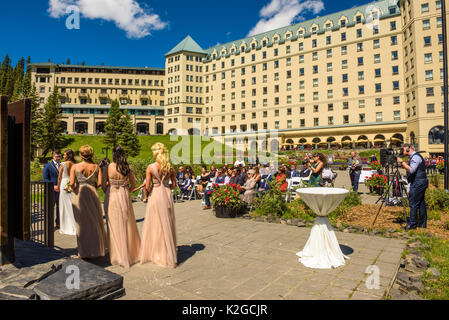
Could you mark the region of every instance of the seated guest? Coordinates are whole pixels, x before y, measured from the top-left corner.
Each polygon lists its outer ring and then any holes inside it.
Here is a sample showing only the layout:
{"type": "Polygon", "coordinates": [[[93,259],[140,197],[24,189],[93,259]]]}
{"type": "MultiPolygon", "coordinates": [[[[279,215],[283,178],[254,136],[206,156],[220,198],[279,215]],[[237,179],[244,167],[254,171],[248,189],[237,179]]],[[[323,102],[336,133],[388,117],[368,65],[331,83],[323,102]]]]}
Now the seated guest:
{"type": "Polygon", "coordinates": [[[216,175],[217,175],[217,171],[215,166],[213,165],[212,164],[210,171],[210,178],[212,182],[213,180],[211,179],[215,179],[216,175]]]}
{"type": "Polygon", "coordinates": [[[193,184],[192,186],[191,175],[188,173],[186,173],[185,176],[184,184],[179,186],[182,193],[183,194],[189,194],[192,189],[193,184]]]}
{"type": "Polygon", "coordinates": [[[183,166],[180,166],[176,175],[177,184],[180,186],[184,184],[185,178],[185,171],[183,166]]]}
{"type": "Polygon", "coordinates": [[[224,172],[222,168],[219,168],[217,172],[217,175],[214,181],[213,182],[214,184],[218,184],[221,185],[225,184],[226,174],[225,176],[224,172]]]}
{"type": "Polygon", "coordinates": [[[238,185],[242,186],[246,183],[247,177],[247,171],[246,167],[244,167],[240,170],[242,171],[239,173],[238,185]]]}
{"type": "Polygon", "coordinates": [[[195,179],[195,176],[193,171],[191,167],[189,166],[187,166],[186,169],[186,173],[189,173],[190,175],[190,179],[195,179]]]}
{"type": "Polygon", "coordinates": [[[207,172],[207,168],[204,164],[202,167],[202,172],[198,186],[198,191],[202,193],[205,189],[206,191],[207,186],[210,182],[210,174],[211,173],[207,172]]]}
{"type": "Polygon", "coordinates": [[[231,172],[230,181],[229,179],[229,184],[239,184],[239,181],[240,169],[234,168],[231,172]]]}
{"type": "Polygon", "coordinates": [[[257,184],[259,184],[262,179],[262,177],[260,173],[259,168],[257,165],[254,170],[255,170],[255,174],[254,177],[256,180],[257,184]]]}
{"type": "Polygon", "coordinates": [[[243,187],[244,191],[243,195],[241,195],[242,201],[248,204],[251,204],[254,198],[256,190],[256,185],[257,183],[255,177],[255,170],[252,169],[248,171],[248,174],[247,179],[243,187]]]}
{"type": "Polygon", "coordinates": [[[230,178],[231,180],[233,170],[229,168],[229,170],[228,168],[225,175],[225,179],[224,184],[226,185],[230,183],[230,178]]]}
{"type": "Polygon", "coordinates": [[[276,181],[280,183],[280,191],[285,192],[287,189],[288,185],[286,180],[287,180],[285,167],[280,167],[278,171],[278,173],[275,179],[276,181]]]}
{"type": "Polygon", "coordinates": [[[295,165],[291,165],[290,176],[291,178],[298,177],[299,177],[299,173],[296,169],[296,166],[295,165]]]}
{"type": "Polygon", "coordinates": [[[308,165],[309,161],[303,161],[303,169],[300,171],[299,176],[299,177],[304,178],[308,178],[310,176],[311,170],[308,165]]]}

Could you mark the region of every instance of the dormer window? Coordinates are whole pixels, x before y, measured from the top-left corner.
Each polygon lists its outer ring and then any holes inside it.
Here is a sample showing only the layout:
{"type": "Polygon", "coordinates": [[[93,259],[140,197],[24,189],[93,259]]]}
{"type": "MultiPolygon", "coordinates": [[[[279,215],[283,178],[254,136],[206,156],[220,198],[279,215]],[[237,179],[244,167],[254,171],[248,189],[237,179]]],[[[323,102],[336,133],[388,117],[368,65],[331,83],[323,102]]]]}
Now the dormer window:
{"type": "Polygon", "coordinates": [[[303,30],[299,31],[299,37],[303,37],[304,36],[304,32],[302,31],[303,30]]]}
{"type": "Polygon", "coordinates": [[[316,34],[317,30],[316,26],[315,28],[314,26],[312,29],[312,34],[316,34]]]}
{"type": "Polygon", "coordinates": [[[356,19],[356,23],[361,23],[362,21],[362,17],[361,16],[357,16],[356,19]]]}
{"type": "Polygon", "coordinates": [[[331,24],[329,23],[327,24],[326,25],[326,30],[330,30],[331,28],[331,24]]]}
{"type": "Polygon", "coordinates": [[[345,27],[346,25],[346,20],[341,20],[340,23],[341,27],[345,27]]]}

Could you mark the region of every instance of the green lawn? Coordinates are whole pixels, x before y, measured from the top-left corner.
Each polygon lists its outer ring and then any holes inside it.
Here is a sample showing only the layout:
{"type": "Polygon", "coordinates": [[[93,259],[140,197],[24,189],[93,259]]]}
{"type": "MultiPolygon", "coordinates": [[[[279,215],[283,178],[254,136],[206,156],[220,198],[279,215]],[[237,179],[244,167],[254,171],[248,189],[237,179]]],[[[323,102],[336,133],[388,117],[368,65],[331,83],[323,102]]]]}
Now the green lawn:
{"type": "MultiPolygon", "coordinates": [[[[139,156],[137,158],[148,160],[152,160],[152,154],[151,147],[156,143],[161,142],[170,150],[183,139],[190,140],[190,149],[186,152],[191,155],[189,163],[193,163],[193,154],[198,155],[199,152],[196,149],[194,153],[194,145],[193,141],[194,137],[168,136],[138,136],[139,140],[142,146],[139,156]]],[[[70,135],[69,138],[71,142],[67,148],[73,149],[76,153],[82,145],[89,145],[94,149],[95,157],[98,159],[103,158],[107,155],[101,150],[106,147],[103,142],[103,136],[94,136],[70,135]]],[[[222,150],[222,154],[225,155],[225,146],[217,142],[212,142],[202,141],[201,146],[202,151],[206,146],[210,147],[212,146],[222,150]]],[[[108,153],[109,159],[111,159],[112,151],[111,148],[108,153]]],[[[219,161],[219,158],[215,159],[219,161]]]]}

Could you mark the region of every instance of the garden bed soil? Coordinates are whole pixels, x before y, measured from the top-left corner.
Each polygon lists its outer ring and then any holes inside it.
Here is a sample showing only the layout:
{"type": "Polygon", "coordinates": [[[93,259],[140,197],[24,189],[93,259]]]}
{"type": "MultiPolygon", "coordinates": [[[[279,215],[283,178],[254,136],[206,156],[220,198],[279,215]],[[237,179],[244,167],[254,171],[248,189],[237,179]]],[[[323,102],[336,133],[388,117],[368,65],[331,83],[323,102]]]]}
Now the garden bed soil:
{"type": "MultiPolygon", "coordinates": [[[[396,230],[401,228],[401,218],[403,214],[403,210],[402,207],[385,207],[379,215],[375,225],[372,225],[379,208],[379,205],[362,205],[351,208],[347,214],[339,217],[337,221],[340,223],[346,224],[352,226],[360,226],[369,229],[384,230],[392,229],[396,230]]],[[[445,228],[449,222],[449,214],[441,212],[441,220],[428,220],[427,225],[427,229],[418,229],[418,231],[422,231],[429,232],[440,238],[449,239],[449,230],[445,228]]],[[[402,223],[402,227],[406,224],[402,223]]]]}

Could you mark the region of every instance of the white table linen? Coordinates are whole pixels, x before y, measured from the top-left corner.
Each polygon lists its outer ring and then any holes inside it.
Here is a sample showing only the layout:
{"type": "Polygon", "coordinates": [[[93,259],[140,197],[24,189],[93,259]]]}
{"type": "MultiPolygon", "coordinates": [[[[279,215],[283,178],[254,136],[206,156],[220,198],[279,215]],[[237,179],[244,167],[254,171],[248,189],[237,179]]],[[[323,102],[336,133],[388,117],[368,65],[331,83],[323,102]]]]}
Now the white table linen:
{"type": "Polygon", "coordinates": [[[345,198],[349,192],[348,190],[336,188],[307,188],[297,190],[297,192],[305,203],[319,216],[316,219],[309,238],[303,250],[297,253],[300,262],[308,268],[327,269],[336,268],[345,265],[345,259],[349,259],[342,252],[335,234],[327,216],[331,212],[336,209],[345,198]]]}

